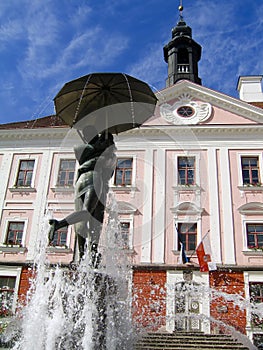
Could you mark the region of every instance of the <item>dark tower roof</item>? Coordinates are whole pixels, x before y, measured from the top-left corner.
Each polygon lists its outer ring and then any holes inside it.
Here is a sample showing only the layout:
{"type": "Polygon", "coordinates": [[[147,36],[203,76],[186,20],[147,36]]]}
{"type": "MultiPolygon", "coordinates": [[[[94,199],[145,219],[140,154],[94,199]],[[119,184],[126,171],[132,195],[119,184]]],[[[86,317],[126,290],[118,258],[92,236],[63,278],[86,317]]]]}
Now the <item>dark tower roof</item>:
{"type": "Polygon", "coordinates": [[[198,62],[201,57],[201,46],[192,39],[192,30],[186,23],[183,18],[182,13],[183,7],[179,5],[180,18],[176,26],[172,30],[172,40],[163,48],[164,52],[164,58],[168,65],[168,77],[166,81],[166,87],[171,86],[180,80],[185,79],[197,83],[201,85],[201,80],[198,76],[198,62]]]}

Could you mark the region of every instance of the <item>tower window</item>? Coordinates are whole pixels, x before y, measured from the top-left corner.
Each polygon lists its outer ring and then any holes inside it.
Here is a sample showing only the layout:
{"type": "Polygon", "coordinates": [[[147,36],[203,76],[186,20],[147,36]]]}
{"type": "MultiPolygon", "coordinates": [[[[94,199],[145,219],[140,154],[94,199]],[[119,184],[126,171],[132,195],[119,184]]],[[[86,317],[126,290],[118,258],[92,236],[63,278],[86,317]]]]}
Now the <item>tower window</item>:
{"type": "Polygon", "coordinates": [[[182,48],[178,50],[178,64],[189,64],[189,54],[187,49],[186,48],[182,48]]]}

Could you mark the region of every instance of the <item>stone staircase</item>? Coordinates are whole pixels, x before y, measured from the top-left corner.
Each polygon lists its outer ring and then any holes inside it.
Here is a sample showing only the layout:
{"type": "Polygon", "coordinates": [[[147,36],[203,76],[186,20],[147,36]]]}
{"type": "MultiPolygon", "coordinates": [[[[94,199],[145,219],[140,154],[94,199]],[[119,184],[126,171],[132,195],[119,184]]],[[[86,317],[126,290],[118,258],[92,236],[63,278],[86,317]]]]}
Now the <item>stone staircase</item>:
{"type": "Polygon", "coordinates": [[[165,333],[160,333],[148,333],[143,335],[138,341],[135,347],[135,350],[160,350],[164,349],[175,350],[210,350],[214,349],[221,350],[250,350],[248,348],[239,343],[235,340],[229,335],[218,335],[206,334],[199,332],[195,332],[191,333],[187,332],[165,333]]]}

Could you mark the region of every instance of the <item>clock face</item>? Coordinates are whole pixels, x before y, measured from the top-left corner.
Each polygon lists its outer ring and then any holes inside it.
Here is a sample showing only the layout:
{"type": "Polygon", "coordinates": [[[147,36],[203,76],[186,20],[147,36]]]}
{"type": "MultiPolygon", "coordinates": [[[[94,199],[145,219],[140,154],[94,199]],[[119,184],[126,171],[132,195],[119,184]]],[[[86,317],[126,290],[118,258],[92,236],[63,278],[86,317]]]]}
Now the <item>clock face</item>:
{"type": "Polygon", "coordinates": [[[177,114],[182,117],[184,118],[188,118],[194,115],[195,112],[193,108],[189,106],[182,106],[177,109],[177,114]]]}

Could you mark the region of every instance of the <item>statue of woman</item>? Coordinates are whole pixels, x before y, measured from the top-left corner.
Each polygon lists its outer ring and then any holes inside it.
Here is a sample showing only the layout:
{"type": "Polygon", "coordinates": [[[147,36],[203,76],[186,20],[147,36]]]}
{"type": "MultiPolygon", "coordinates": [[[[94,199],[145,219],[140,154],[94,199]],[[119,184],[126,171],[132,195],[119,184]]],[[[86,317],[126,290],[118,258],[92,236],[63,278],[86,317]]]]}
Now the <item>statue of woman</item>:
{"type": "Polygon", "coordinates": [[[92,256],[93,266],[96,267],[99,257],[97,251],[104,215],[105,204],[108,191],[108,182],[114,172],[116,165],[116,157],[115,152],[116,150],[112,134],[104,132],[99,136],[93,126],[88,126],[83,129],[83,136],[85,143],[74,148],[75,155],[79,165],[75,187],[75,211],[60,221],[52,219],[49,222],[51,226],[49,234],[49,241],[53,240],[55,231],[63,227],[74,224],[76,233],[73,259],[73,263],[78,263],[85,253],[86,245],[92,256]]]}

